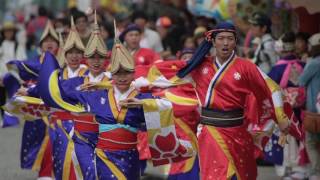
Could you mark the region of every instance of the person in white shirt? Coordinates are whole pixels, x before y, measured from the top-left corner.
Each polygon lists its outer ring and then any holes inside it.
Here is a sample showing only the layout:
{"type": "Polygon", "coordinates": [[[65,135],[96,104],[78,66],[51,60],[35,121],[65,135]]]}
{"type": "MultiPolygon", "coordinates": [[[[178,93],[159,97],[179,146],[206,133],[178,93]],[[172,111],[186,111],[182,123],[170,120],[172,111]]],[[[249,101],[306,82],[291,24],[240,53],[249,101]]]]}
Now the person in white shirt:
{"type": "MultiPolygon", "coordinates": [[[[6,98],[6,91],[2,84],[2,80],[4,76],[8,71],[6,65],[6,63],[10,61],[10,60],[17,59],[22,60],[26,59],[26,54],[25,47],[16,40],[16,36],[18,29],[13,22],[9,21],[5,22],[4,21],[3,27],[0,32],[1,33],[0,37],[0,100],[0,105],[4,105],[6,98]]],[[[0,114],[3,114],[3,112],[1,109],[2,113],[0,114]]]]}
{"type": "Polygon", "coordinates": [[[142,37],[140,41],[140,47],[144,48],[148,48],[152,49],[158,53],[163,51],[164,50],[159,33],[147,27],[148,19],[147,15],[143,12],[139,11],[136,11],[134,14],[133,12],[132,21],[139,26],[142,31],[142,37]]]}
{"type": "Polygon", "coordinates": [[[251,31],[254,37],[257,37],[261,39],[261,42],[256,49],[254,54],[253,61],[264,73],[268,73],[279,58],[275,50],[274,45],[274,40],[271,35],[271,27],[272,23],[270,19],[267,15],[264,14],[259,12],[255,12],[249,20],[249,21],[251,25],[251,31]]]}

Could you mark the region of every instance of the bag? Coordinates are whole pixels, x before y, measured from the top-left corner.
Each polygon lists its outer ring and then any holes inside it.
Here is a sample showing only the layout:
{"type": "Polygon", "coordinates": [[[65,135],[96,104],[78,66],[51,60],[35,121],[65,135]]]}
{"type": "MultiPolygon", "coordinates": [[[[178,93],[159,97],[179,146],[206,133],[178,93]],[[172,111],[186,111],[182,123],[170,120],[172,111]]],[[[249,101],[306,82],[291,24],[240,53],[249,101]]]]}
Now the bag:
{"type": "Polygon", "coordinates": [[[320,133],[320,114],[306,111],[304,113],[305,116],[304,117],[303,123],[305,130],[311,133],[320,133]]]}

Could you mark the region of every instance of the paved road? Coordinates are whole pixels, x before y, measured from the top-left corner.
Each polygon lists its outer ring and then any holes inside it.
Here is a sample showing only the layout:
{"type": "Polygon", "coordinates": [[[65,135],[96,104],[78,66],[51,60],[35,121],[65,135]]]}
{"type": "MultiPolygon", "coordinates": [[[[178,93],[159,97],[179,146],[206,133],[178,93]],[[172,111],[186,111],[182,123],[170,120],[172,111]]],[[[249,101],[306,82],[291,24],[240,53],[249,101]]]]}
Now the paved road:
{"type": "MultiPolygon", "coordinates": [[[[13,128],[0,129],[0,180],[32,180],[36,179],[37,173],[33,172],[29,170],[21,170],[19,164],[20,143],[21,139],[22,130],[21,126],[13,128]]],[[[275,180],[279,179],[275,175],[272,167],[259,167],[259,176],[258,180],[271,180],[269,179],[275,180]]]]}

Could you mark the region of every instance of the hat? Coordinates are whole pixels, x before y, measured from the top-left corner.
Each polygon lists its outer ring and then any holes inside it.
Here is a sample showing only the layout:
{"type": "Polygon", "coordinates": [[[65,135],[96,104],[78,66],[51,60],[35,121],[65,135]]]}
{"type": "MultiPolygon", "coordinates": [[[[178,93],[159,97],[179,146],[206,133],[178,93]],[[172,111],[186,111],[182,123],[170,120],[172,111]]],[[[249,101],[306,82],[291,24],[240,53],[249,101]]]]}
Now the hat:
{"type": "Polygon", "coordinates": [[[63,49],[64,49],[65,53],[66,52],[73,48],[76,48],[82,51],[85,51],[85,48],[77,31],[75,26],[73,16],[71,16],[71,26],[70,31],[67,38],[63,49]]]}
{"type": "Polygon", "coordinates": [[[97,23],[96,12],[95,10],[95,12],[94,27],[92,32],[91,33],[89,40],[85,49],[84,56],[84,57],[88,57],[87,58],[92,56],[96,53],[104,57],[108,56],[107,55],[107,48],[101,35],[99,27],[97,23]]]}
{"type": "Polygon", "coordinates": [[[210,30],[211,31],[206,32],[206,37],[208,41],[211,41],[211,39],[216,37],[219,33],[224,32],[229,32],[233,33],[235,37],[237,37],[236,35],[236,31],[235,27],[232,23],[226,22],[221,22],[217,24],[214,29],[210,30]]]}
{"type": "Polygon", "coordinates": [[[125,35],[129,32],[132,31],[139,31],[137,32],[141,33],[141,30],[138,25],[134,24],[130,24],[130,26],[129,24],[123,32],[122,31],[119,37],[119,40],[122,42],[124,42],[125,35]]]}
{"type": "Polygon", "coordinates": [[[65,62],[65,51],[63,47],[64,47],[64,42],[62,37],[61,32],[58,33],[59,37],[59,48],[57,54],[58,64],[59,62],[60,67],[63,67],[65,62]]]}
{"type": "Polygon", "coordinates": [[[256,12],[252,14],[251,19],[250,17],[248,21],[250,21],[248,22],[254,25],[265,26],[270,27],[271,25],[271,21],[269,17],[265,14],[260,12],[256,12]]]}
{"type": "Polygon", "coordinates": [[[5,23],[4,21],[3,27],[2,25],[1,31],[8,30],[12,30],[16,31],[17,29],[16,24],[15,26],[14,22],[10,21],[6,21],[5,23]]]}
{"type": "Polygon", "coordinates": [[[194,30],[194,34],[193,32],[195,38],[198,38],[205,35],[203,34],[208,31],[207,30],[205,27],[201,26],[199,27],[198,27],[194,30]]]}
{"type": "MultiPolygon", "coordinates": [[[[113,74],[114,74],[121,68],[125,69],[126,71],[133,72],[134,70],[134,60],[132,56],[129,52],[123,45],[117,37],[115,34],[115,39],[113,49],[112,47],[111,62],[111,68],[110,72],[113,74]]],[[[116,25],[114,21],[114,25],[115,31],[116,33],[116,25]]]]}
{"type": "Polygon", "coordinates": [[[320,33],[317,33],[313,35],[308,39],[310,40],[308,40],[310,45],[312,46],[316,46],[320,45],[320,33]]]}
{"type": "Polygon", "coordinates": [[[158,26],[166,28],[170,27],[172,24],[171,19],[169,17],[165,16],[158,18],[156,22],[156,26],[158,26]]]}
{"type": "Polygon", "coordinates": [[[53,27],[53,26],[50,20],[48,20],[44,30],[42,34],[40,40],[40,44],[46,37],[50,36],[56,40],[58,42],[59,42],[59,38],[57,33],[53,27]]]}

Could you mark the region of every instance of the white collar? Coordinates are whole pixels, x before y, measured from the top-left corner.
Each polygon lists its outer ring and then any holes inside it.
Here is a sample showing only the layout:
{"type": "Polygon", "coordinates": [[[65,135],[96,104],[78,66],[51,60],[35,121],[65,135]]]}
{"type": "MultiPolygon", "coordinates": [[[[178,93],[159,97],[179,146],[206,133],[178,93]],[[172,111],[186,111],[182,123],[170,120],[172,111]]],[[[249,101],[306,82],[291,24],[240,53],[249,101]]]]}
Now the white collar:
{"type": "MultiPolygon", "coordinates": [[[[126,99],[135,88],[132,86],[130,86],[130,87],[126,92],[122,93],[120,91],[116,86],[113,87],[114,91],[114,97],[116,101],[116,102],[118,106],[119,101],[126,99]]],[[[120,107],[117,108],[120,109],[120,107]]]]}
{"type": "Polygon", "coordinates": [[[96,82],[101,82],[104,76],[105,76],[103,71],[102,73],[101,73],[97,76],[93,76],[91,72],[90,71],[88,75],[89,78],[89,82],[93,82],[98,83],[96,82]]]}
{"type": "Polygon", "coordinates": [[[223,66],[231,60],[233,59],[235,51],[234,50],[230,56],[229,56],[228,60],[223,63],[224,64],[220,64],[218,57],[216,55],[215,62],[217,63],[218,67],[219,68],[223,66]]]}
{"type": "Polygon", "coordinates": [[[67,65],[68,78],[72,78],[77,77],[81,68],[80,66],[74,71],[68,66],[67,65]]]}

